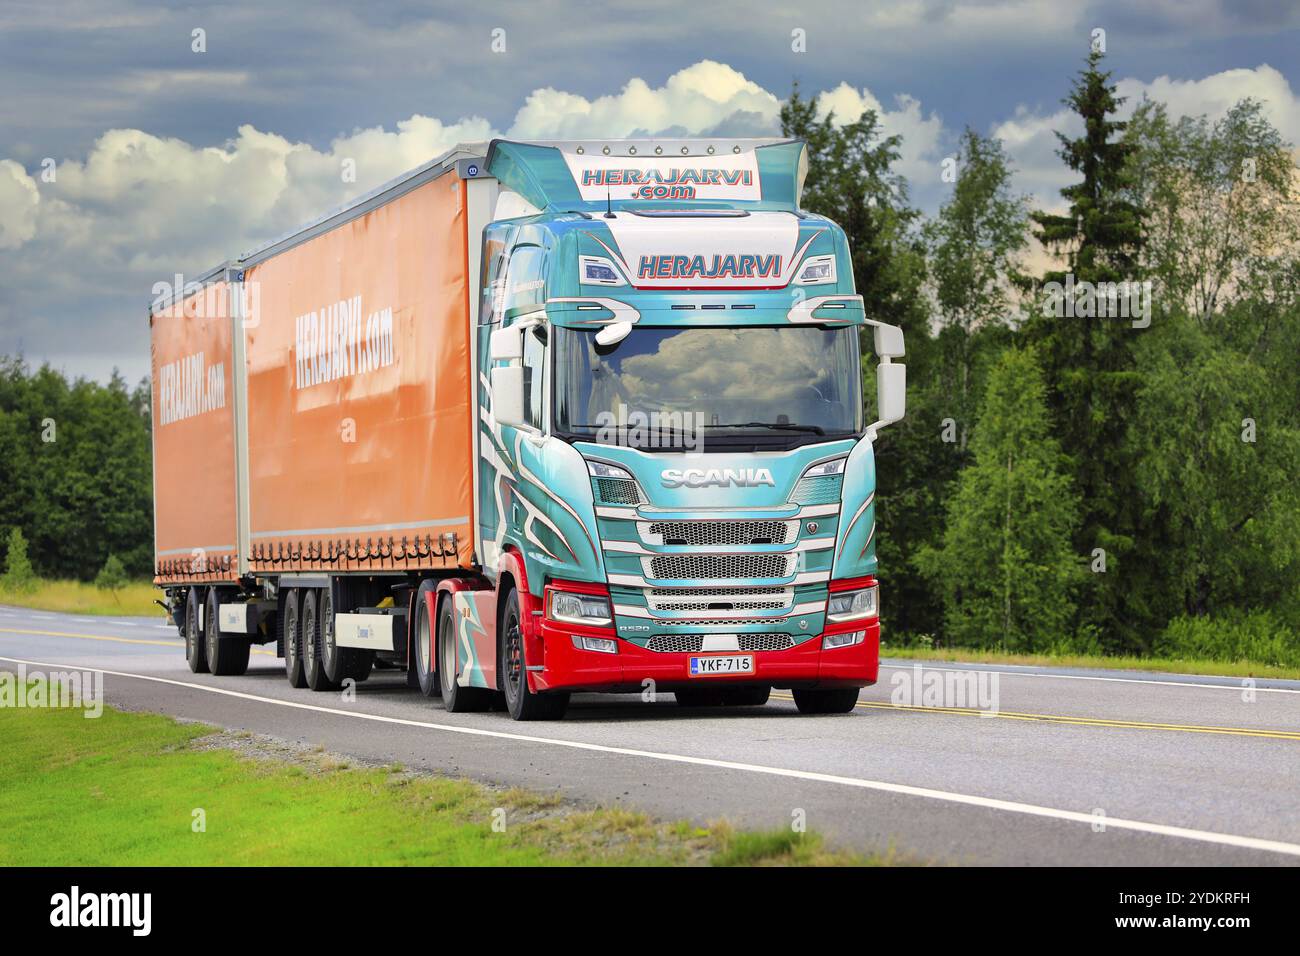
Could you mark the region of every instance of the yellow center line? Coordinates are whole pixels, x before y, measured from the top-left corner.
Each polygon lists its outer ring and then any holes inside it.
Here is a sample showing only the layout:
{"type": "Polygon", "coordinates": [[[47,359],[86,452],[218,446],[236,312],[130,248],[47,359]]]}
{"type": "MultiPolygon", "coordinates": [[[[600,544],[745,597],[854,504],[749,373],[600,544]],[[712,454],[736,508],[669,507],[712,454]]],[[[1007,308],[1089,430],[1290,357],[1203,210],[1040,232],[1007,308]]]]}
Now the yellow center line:
{"type": "MultiPolygon", "coordinates": [[[[180,640],[164,640],[134,639],[114,636],[39,630],[32,630],[5,628],[0,628],[0,634],[60,637],[141,645],[147,645],[173,647],[184,647],[184,642],[180,640]]],[[[274,652],[254,647],[251,653],[271,656],[275,656],[274,652]]]]}
{"type": "MultiPolygon", "coordinates": [[[[859,701],[856,706],[867,709],[892,710],[926,713],[987,717],[1108,728],[1156,730],[1269,738],[1300,741],[1300,731],[1292,732],[1247,728],[1188,725],[1074,716],[983,710],[972,708],[907,706],[881,702],[859,701]]],[[[773,699],[792,701],[793,697],[774,693],[773,699]]]]}

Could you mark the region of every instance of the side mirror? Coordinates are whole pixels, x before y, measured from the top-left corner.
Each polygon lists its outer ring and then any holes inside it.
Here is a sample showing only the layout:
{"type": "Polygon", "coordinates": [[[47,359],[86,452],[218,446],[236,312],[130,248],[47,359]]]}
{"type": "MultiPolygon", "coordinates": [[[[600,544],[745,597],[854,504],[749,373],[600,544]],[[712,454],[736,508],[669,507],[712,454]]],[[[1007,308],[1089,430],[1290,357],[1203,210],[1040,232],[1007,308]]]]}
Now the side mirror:
{"type": "Polygon", "coordinates": [[[633,323],[628,321],[619,321],[601,328],[595,335],[595,340],[598,345],[605,346],[614,345],[624,340],[633,330],[633,323]]]}
{"type": "Polygon", "coordinates": [[[877,356],[883,359],[888,358],[902,358],[905,354],[903,331],[899,327],[881,323],[874,325],[874,345],[877,356]]]}
{"type": "MultiPolygon", "coordinates": [[[[522,365],[492,368],[490,373],[491,405],[493,416],[497,424],[510,427],[520,427],[525,424],[524,407],[524,369],[522,365]]],[[[497,332],[493,333],[494,345],[497,332]]],[[[494,351],[493,358],[497,357],[494,351]]]]}
{"type": "Polygon", "coordinates": [[[904,357],[905,352],[903,331],[900,327],[869,320],[867,324],[873,327],[875,351],[880,359],[877,369],[877,389],[878,419],[867,428],[866,434],[869,439],[874,439],[879,428],[903,419],[906,411],[906,365],[892,363],[892,359],[904,357]]]}
{"type": "Polygon", "coordinates": [[[877,368],[878,404],[879,421],[875,424],[879,426],[899,421],[905,416],[906,404],[906,365],[883,362],[877,368]]]}
{"type": "Polygon", "coordinates": [[[521,359],[523,352],[523,330],[518,324],[498,329],[491,333],[489,343],[489,353],[491,361],[511,361],[521,359]]]}

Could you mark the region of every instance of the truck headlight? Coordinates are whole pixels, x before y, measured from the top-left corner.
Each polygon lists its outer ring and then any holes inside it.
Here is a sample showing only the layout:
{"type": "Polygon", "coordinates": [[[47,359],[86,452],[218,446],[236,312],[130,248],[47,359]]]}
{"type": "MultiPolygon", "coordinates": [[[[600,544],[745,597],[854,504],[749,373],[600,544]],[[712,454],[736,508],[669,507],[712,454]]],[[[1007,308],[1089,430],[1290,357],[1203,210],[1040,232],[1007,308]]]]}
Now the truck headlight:
{"type": "Polygon", "coordinates": [[[825,477],[843,474],[848,456],[818,463],[810,467],[802,474],[801,478],[825,477]]]}
{"type": "Polygon", "coordinates": [[[617,479],[632,480],[631,474],[621,468],[603,462],[588,460],[587,465],[590,475],[599,478],[612,478],[617,479]]]}
{"type": "Polygon", "coordinates": [[[822,640],[823,649],[827,650],[841,647],[857,645],[863,642],[866,636],[865,630],[825,635],[822,640]]]}
{"type": "Polygon", "coordinates": [[[617,644],[615,640],[579,635],[572,635],[572,641],[575,647],[581,650],[609,653],[617,653],[617,644]]]}
{"type": "Polygon", "coordinates": [[[612,623],[609,601],[606,596],[551,590],[547,616],[552,620],[560,622],[593,626],[606,626],[612,623]]]}
{"type": "Polygon", "coordinates": [[[851,591],[833,592],[829,595],[827,614],[828,620],[837,622],[876,617],[878,613],[878,586],[874,585],[869,587],[851,591]]]}

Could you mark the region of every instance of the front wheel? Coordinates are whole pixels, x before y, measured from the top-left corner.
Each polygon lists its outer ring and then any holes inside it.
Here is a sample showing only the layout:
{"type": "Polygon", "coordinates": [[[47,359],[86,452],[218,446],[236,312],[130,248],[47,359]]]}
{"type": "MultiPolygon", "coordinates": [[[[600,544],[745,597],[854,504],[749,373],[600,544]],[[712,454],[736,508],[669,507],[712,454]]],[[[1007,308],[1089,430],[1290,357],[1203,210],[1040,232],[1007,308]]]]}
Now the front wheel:
{"type": "Polygon", "coordinates": [[[498,663],[507,709],[511,717],[516,721],[557,720],[564,716],[569,702],[569,694],[555,692],[536,694],[529,689],[527,678],[527,661],[521,623],[520,602],[517,590],[512,589],[508,595],[503,609],[499,631],[499,646],[498,663]]]}
{"type": "Polygon", "coordinates": [[[847,713],[853,711],[858,700],[858,688],[837,688],[835,689],[796,689],[791,692],[799,712],[805,714],[832,714],[847,713]]]}

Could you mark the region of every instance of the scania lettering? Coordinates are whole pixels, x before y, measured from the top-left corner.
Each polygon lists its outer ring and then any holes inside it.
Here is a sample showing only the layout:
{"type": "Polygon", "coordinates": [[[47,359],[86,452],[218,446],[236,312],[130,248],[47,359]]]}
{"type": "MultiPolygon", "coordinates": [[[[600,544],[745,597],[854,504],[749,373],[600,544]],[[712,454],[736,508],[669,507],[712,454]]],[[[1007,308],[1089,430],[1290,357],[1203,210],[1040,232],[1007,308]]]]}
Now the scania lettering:
{"type": "Polygon", "coordinates": [[[763,705],[773,688],[790,689],[802,713],[846,713],[878,675],[879,625],[874,444],[878,430],[904,416],[903,333],[864,314],[843,229],[799,208],[808,150],[797,140],[702,140],[464,144],[295,232],[241,254],[150,304],[154,403],[155,578],[194,672],[243,674],[253,645],[274,647],[292,687],[323,692],[385,672],[455,712],[502,709],[518,721],[561,718],[575,693],[641,693],[647,685],[687,706],[763,705]],[[874,347],[876,395],[863,401],[862,345],[874,347]]]}
{"type": "Polygon", "coordinates": [[[752,487],[760,485],[774,486],[775,482],[770,471],[765,468],[739,470],[735,469],[690,469],[683,471],[672,469],[666,469],[661,472],[662,485],[667,488],[685,487],[696,488],[710,486],[719,486],[752,487]]]}

